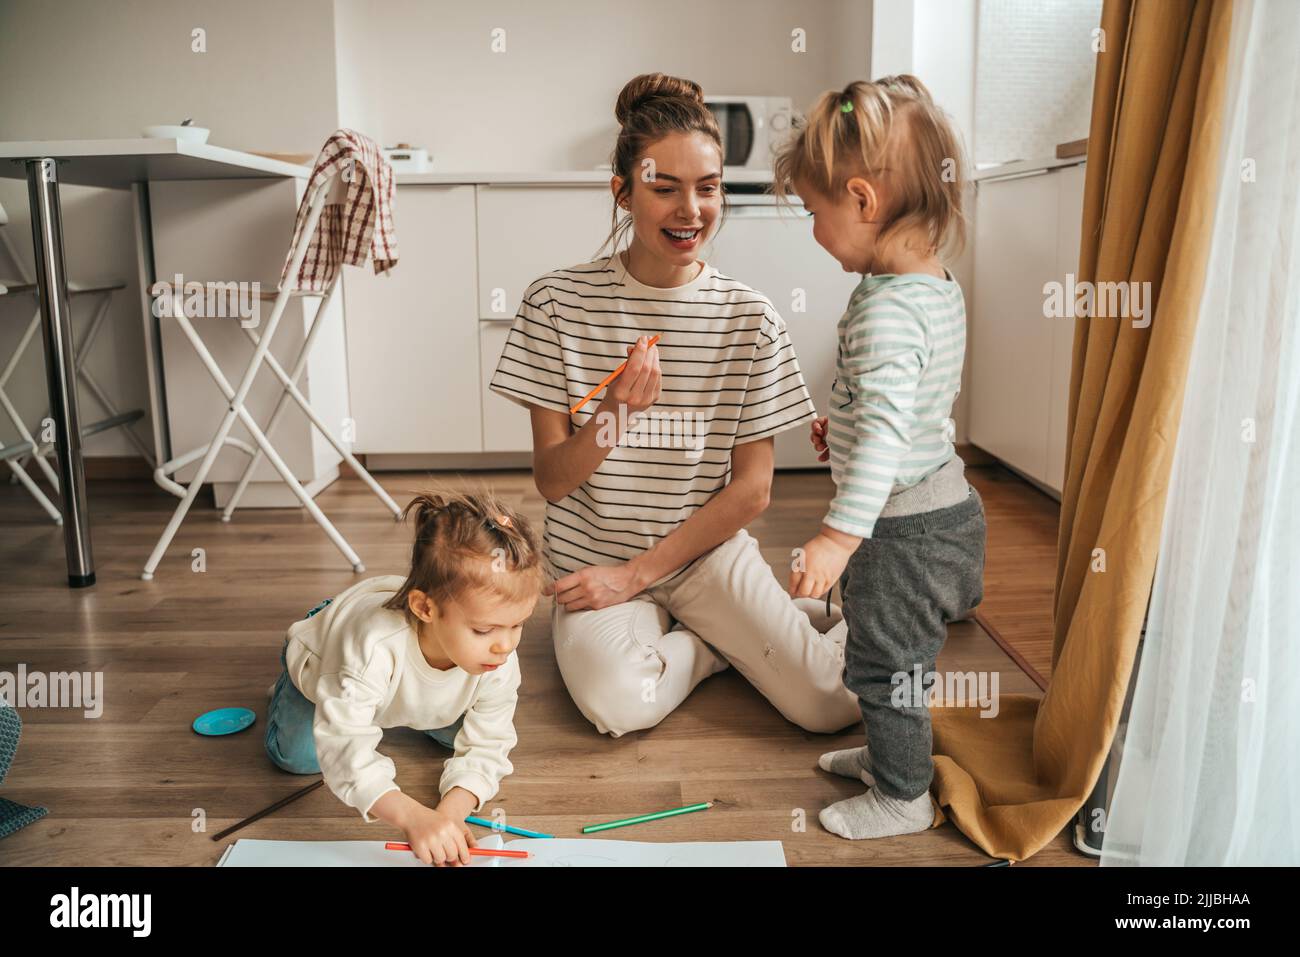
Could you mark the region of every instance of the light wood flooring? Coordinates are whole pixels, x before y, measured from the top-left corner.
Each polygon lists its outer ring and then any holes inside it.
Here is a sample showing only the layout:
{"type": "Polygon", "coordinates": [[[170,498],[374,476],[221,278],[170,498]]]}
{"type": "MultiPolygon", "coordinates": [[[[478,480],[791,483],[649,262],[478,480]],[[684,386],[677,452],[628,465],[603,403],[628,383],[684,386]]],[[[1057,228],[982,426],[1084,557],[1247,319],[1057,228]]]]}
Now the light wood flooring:
{"type": "MultiPolygon", "coordinates": [[[[297,510],[242,510],[228,526],[201,499],[151,583],[138,574],[175,501],[146,481],[91,481],[89,486],[98,584],[80,592],[64,587],[62,537],[18,486],[0,484],[0,670],[104,671],[103,717],[89,721],[77,710],[25,709],[23,741],[0,797],[50,808],[49,817],[0,842],[0,864],[211,865],[224,847],[209,836],[309,782],[273,768],[261,748],[267,688],[279,673],[278,653],[287,624],[356,578],[309,518],[297,510]],[[202,738],[189,729],[195,715],[221,706],[247,706],[260,716],[252,730],[223,738],[202,738]],[[206,572],[191,571],[191,549],[206,550],[206,572]]],[[[809,734],[786,722],[732,671],[707,679],[680,709],[654,729],[610,740],[588,725],[565,694],[549,639],[549,599],[543,598],[519,648],[524,679],[516,721],[521,742],[511,756],[516,769],[489,808],[504,807],[512,822],[559,835],[575,835],[580,825],[706,800],[718,802],[712,810],[630,829],[619,836],[641,840],[782,840],[790,865],[980,865],[989,859],[949,824],[916,836],[851,843],[824,832],[815,815],[826,804],[861,791],[861,786],[816,769],[820,752],[861,742],[861,731],[832,736],[809,734]]],[[[1052,570],[1055,563],[1055,503],[1004,470],[975,467],[968,474],[985,499],[990,525],[985,617],[1032,667],[1047,674],[1052,570]]],[[[366,561],[368,574],[405,572],[410,530],[396,527],[362,484],[348,477],[323,492],[318,500],[366,561]]],[[[819,521],[832,487],[825,473],[779,473],[770,509],[749,528],[777,570],[819,521]]],[[[368,825],[324,788],[240,832],[239,837],[334,840],[399,838],[382,824],[368,825]]],[[[1038,686],[978,624],[953,625],[940,668],[1000,670],[1002,691],[1038,693],[1038,686]]],[[[387,732],[383,748],[397,762],[400,786],[420,800],[433,801],[445,751],[417,731],[387,732]]],[[[465,474],[467,481],[489,483],[541,524],[543,502],[525,471],[465,474]]],[[[1026,865],[1088,865],[1063,833],[1026,865]]],[[[395,473],[379,477],[398,500],[430,479],[454,483],[460,476],[395,473]]]]}

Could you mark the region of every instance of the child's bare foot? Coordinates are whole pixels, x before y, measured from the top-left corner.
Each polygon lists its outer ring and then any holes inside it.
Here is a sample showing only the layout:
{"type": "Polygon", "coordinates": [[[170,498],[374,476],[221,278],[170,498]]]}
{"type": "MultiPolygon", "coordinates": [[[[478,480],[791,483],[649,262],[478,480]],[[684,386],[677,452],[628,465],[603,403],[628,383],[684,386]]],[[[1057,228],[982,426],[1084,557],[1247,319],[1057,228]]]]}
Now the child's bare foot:
{"type": "Polygon", "coordinates": [[[818,762],[820,769],[845,777],[861,780],[870,787],[874,787],[875,780],[870,768],[870,761],[867,745],[857,748],[846,749],[826,753],[820,756],[818,762]]]}

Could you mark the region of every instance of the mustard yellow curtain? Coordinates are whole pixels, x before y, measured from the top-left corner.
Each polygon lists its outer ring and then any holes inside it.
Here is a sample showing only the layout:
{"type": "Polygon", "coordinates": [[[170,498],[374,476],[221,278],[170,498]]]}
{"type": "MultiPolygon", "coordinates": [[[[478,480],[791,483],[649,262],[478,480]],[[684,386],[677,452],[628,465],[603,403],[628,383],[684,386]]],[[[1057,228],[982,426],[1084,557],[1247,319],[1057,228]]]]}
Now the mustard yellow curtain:
{"type": "Polygon", "coordinates": [[[1032,855],[1068,826],[1097,781],[1117,726],[1152,583],[1164,505],[1212,226],[1231,15],[1230,0],[1105,0],[1101,22],[1105,47],[1097,54],[1077,280],[1151,283],[1151,325],[1139,329],[1127,318],[1080,318],[1073,348],[1068,450],[1060,519],[1052,675],[1045,697],[1004,696],[998,717],[984,720],[975,709],[940,708],[933,711],[936,821],[948,815],[962,832],[992,856],[1020,861],[1032,855]]]}

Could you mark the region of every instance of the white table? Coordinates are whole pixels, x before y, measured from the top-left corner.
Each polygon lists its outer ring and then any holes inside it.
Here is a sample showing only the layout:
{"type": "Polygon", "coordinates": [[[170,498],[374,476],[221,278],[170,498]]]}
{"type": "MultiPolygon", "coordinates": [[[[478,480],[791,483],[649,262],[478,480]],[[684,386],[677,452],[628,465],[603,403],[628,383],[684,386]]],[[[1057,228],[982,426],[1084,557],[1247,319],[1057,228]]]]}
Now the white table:
{"type": "Polygon", "coordinates": [[[118,139],[51,141],[0,142],[0,177],[27,178],[51,413],[56,427],[56,457],[63,505],[65,546],[70,587],[93,586],[95,573],[86,501],[72,339],[58,187],[60,183],[115,189],[130,189],[135,196],[134,221],[156,463],[171,459],[162,371],[160,330],[149,296],[155,277],[148,185],[151,181],[307,177],[311,171],[306,167],[215,146],[160,139],[118,139]]]}

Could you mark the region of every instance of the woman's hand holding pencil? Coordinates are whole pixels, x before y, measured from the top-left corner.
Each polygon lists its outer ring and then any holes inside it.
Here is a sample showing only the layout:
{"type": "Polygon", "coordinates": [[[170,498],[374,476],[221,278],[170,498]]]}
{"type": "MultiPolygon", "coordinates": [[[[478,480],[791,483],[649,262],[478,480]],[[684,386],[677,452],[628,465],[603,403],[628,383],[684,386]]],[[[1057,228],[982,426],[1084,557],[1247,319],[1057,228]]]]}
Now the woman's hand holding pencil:
{"type": "Polygon", "coordinates": [[[626,406],[628,414],[644,411],[658,401],[660,394],[661,375],[658,350],[655,346],[661,336],[656,335],[652,338],[639,337],[634,345],[628,347],[628,358],[569,410],[571,414],[576,413],[599,393],[602,388],[609,387],[600,405],[617,414],[618,406],[626,406]]]}

